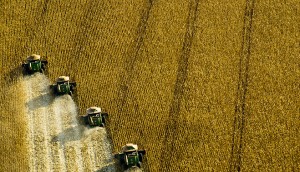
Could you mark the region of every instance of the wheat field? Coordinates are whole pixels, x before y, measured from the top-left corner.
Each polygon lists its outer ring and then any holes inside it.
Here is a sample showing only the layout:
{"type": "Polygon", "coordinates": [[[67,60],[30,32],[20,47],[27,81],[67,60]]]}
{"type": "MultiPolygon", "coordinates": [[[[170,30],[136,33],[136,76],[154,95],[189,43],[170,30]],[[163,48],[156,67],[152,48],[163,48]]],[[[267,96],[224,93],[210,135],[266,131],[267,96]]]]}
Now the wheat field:
{"type": "MultiPolygon", "coordinates": [[[[90,0],[38,1],[19,1],[0,0],[0,86],[0,133],[0,171],[114,171],[119,168],[112,168],[113,164],[98,166],[92,162],[108,163],[104,159],[90,158],[93,151],[104,152],[111,149],[111,153],[117,153],[124,144],[132,142],[137,144],[148,152],[144,171],[161,172],[184,171],[188,172],[209,171],[300,171],[300,101],[300,34],[300,3],[296,0],[274,0],[270,1],[244,0],[231,1],[227,0],[184,0],[180,1],[162,0],[94,1],[90,0]],[[75,124],[68,124],[67,118],[74,121],[76,117],[85,113],[85,109],[92,106],[99,106],[109,114],[107,133],[100,129],[83,133],[88,140],[71,142],[61,132],[75,124]],[[73,99],[50,101],[49,105],[35,110],[37,104],[31,101],[30,95],[39,96],[44,88],[35,86],[42,83],[52,84],[59,75],[68,75],[77,82],[77,91],[73,99]],[[34,53],[46,56],[49,63],[43,82],[40,75],[33,79],[28,86],[28,76],[22,76],[21,62],[29,55],[34,53]],[[63,108],[66,100],[75,109],[71,112],[61,113],[54,115],[35,116],[36,113],[46,114],[63,108]],[[65,152],[57,145],[48,148],[53,135],[66,141],[65,152]],[[43,155],[55,150],[59,158],[52,163],[43,155]],[[68,155],[79,157],[79,153],[81,158],[69,162],[68,155]],[[103,147],[106,138],[111,141],[106,150],[103,147]],[[41,142],[34,140],[35,137],[44,138],[41,142]],[[37,161],[29,161],[33,157],[37,157],[37,161]],[[39,92],[30,94],[34,89],[39,92]]],[[[76,123],[78,130],[70,130],[69,134],[81,137],[82,126],[76,123]]]]}

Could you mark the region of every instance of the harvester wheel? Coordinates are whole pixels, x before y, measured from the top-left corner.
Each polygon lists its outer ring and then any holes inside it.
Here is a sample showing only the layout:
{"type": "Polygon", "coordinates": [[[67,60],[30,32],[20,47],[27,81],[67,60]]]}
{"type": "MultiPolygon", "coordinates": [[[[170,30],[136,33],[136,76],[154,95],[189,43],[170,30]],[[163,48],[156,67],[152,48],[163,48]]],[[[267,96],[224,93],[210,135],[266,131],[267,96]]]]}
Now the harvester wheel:
{"type": "Polygon", "coordinates": [[[88,120],[88,116],[82,116],[83,122],[86,126],[87,125],[89,124],[88,120]]]}
{"type": "Polygon", "coordinates": [[[40,73],[44,74],[44,69],[42,67],[40,70],[40,73]]]}
{"type": "Polygon", "coordinates": [[[106,122],[106,120],[104,116],[102,116],[102,123],[105,124],[106,122]]]}
{"type": "Polygon", "coordinates": [[[139,161],[137,164],[137,167],[141,168],[142,166],[142,162],[139,161]]]}
{"type": "Polygon", "coordinates": [[[125,171],[129,168],[124,162],[123,167],[124,172],[125,171]]]}
{"type": "Polygon", "coordinates": [[[141,153],[139,153],[139,161],[142,162],[143,162],[143,154],[141,153]]]}
{"type": "Polygon", "coordinates": [[[74,86],[70,84],[70,90],[73,91],[74,91],[74,86]]]}
{"type": "Polygon", "coordinates": [[[119,153],[118,158],[121,164],[125,164],[126,166],[125,161],[125,154],[120,154],[119,153]]]}
{"type": "Polygon", "coordinates": [[[45,64],[43,63],[42,62],[41,67],[44,71],[45,69],[45,64]]]}

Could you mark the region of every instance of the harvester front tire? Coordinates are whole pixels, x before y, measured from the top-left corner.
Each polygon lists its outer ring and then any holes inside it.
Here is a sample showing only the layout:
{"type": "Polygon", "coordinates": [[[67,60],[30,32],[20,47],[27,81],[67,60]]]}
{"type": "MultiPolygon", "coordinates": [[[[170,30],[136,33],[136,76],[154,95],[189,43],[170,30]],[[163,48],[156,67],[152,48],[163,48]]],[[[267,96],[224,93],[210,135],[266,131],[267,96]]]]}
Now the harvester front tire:
{"type": "Polygon", "coordinates": [[[44,74],[44,69],[42,69],[44,68],[40,69],[40,73],[44,74]]]}
{"type": "Polygon", "coordinates": [[[138,162],[137,165],[137,167],[141,168],[142,166],[142,162],[138,162]]]}
{"type": "Polygon", "coordinates": [[[129,168],[124,162],[123,167],[123,169],[124,171],[128,169],[129,168]]]}
{"type": "Polygon", "coordinates": [[[106,120],[104,116],[102,116],[102,123],[105,124],[106,124],[106,120]]]}
{"type": "Polygon", "coordinates": [[[143,154],[141,153],[139,153],[139,161],[142,162],[143,162],[143,154]]]}
{"type": "Polygon", "coordinates": [[[89,124],[88,120],[88,116],[82,116],[82,120],[85,125],[88,125],[89,124]]]}

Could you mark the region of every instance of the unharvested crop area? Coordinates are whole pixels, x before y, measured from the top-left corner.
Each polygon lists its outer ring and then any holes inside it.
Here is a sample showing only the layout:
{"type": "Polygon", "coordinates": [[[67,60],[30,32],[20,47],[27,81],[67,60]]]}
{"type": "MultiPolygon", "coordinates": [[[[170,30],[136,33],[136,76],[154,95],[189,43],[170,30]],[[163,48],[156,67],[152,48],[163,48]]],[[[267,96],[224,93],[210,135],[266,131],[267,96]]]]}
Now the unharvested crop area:
{"type": "MultiPolygon", "coordinates": [[[[39,161],[49,161],[42,153],[56,152],[59,158],[53,163],[37,163],[36,170],[49,169],[60,171],[92,171],[97,168],[93,163],[93,159],[69,162],[63,158],[59,145],[45,149],[51,142],[52,134],[65,141],[71,156],[79,152],[86,152],[86,157],[92,157],[89,143],[97,150],[101,149],[101,136],[97,137],[88,131],[86,145],[78,146],[60,133],[69,127],[63,125],[67,118],[85,113],[85,109],[91,106],[99,106],[109,113],[108,132],[112,140],[113,152],[118,152],[124,143],[132,142],[147,150],[147,171],[300,171],[300,108],[299,96],[300,92],[300,25],[300,3],[296,0],[274,0],[270,1],[244,0],[231,1],[227,0],[184,0],[180,1],[163,0],[101,1],[85,0],[71,1],[29,0],[25,2],[2,0],[0,4],[0,78],[0,134],[0,171],[24,171],[33,170],[31,158],[37,157],[39,161]],[[20,65],[25,58],[33,52],[48,57],[49,64],[46,75],[51,83],[60,75],[68,75],[77,82],[78,86],[75,101],[77,109],[68,116],[65,112],[60,115],[61,120],[57,120],[59,113],[54,113],[61,106],[61,102],[51,100],[49,105],[55,116],[37,116],[33,114],[43,114],[48,107],[36,103],[29,96],[38,86],[32,83],[41,84],[45,81],[27,83],[33,78],[23,77],[20,65]],[[36,133],[30,134],[29,124],[41,120],[34,125],[36,133]],[[50,122],[54,120],[60,121],[62,128],[50,122]],[[29,139],[41,135],[42,141],[29,139]],[[82,164],[77,167],[67,164],[82,164]],[[45,119],[50,120],[44,126],[45,119]]],[[[69,130],[76,136],[81,137],[79,130],[69,130]]],[[[104,165],[99,171],[114,169],[104,165]]],[[[47,95],[43,100],[47,102],[47,95]]]]}

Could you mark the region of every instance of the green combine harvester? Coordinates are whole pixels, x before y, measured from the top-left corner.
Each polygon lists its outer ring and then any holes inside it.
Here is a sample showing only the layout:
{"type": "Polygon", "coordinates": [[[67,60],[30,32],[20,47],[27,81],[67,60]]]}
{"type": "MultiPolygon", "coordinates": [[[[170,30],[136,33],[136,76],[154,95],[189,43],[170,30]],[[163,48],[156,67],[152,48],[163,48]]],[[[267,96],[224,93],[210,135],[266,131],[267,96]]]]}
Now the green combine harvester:
{"type": "Polygon", "coordinates": [[[118,160],[122,166],[123,170],[126,170],[133,167],[137,167],[141,168],[142,166],[143,157],[146,153],[146,151],[144,150],[138,150],[138,146],[135,144],[129,143],[122,147],[122,151],[119,153],[114,155],[114,158],[118,160]]]}
{"type": "Polygon", "coordinates": [[[88,108],[85,116],[82,116],[84,123],[89,125],[90,126],[97,126],[104,127],[106,122],[106,118],[108,117],[108,114],[104,112],[103,113],[100,107],[91,107],[89,108],[88,108]]]}
{"type": "Polygon", "coordinates": [[[50,89],[57,95],[61,95],[68,94],[72,97],[74,90],[75,92],[76,82],[70,82],[69,77],[67,76],[61,76],[57,79],[56,84],[50,85],[50,89]]]}
{"type": "Polygon", "coordinates": [[[32,54],[31,56],[27,57],[26,62],[23,62],[22,66],[25,70],[27,74],[32,74],[37,72],[44,73],[46,64],[48,63],[47,60],[41,60],[41,56],[36,54],[32,54]]]}

